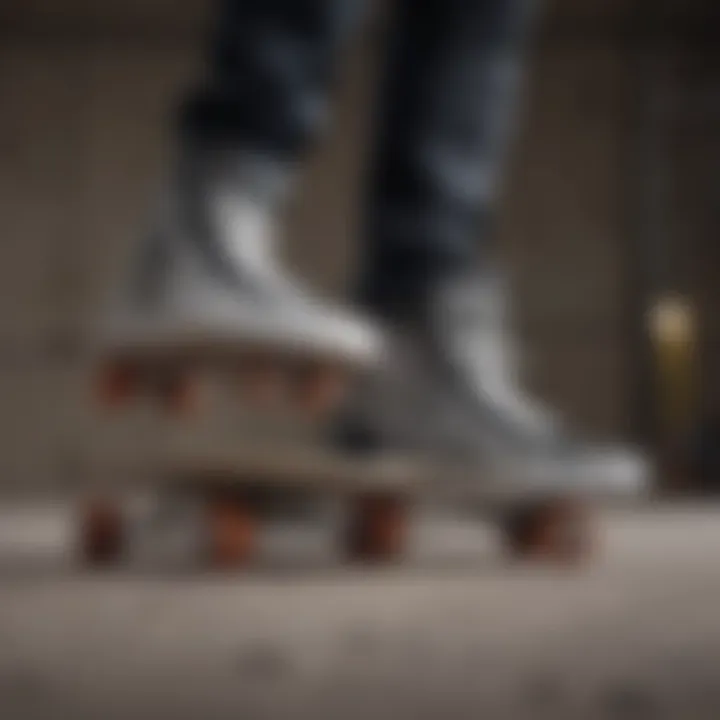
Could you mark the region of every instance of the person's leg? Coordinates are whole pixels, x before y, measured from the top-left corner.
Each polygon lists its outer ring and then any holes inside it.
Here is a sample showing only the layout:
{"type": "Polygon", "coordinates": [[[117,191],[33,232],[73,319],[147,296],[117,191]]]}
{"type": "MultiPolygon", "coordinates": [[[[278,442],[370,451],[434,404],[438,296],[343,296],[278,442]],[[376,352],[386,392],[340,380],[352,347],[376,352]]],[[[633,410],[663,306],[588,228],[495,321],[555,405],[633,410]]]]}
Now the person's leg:
{"type": "Polygon", "coordinates": [[[532,0],[400,0],[387,82],[380,111],[377,154],[371,175],[366,233],[367,250],[359,284],[359,299],[387,324],[392,339],[389,360],[383,373],[369,381],[337,426],[337,438],[345,448],[448,454],[455,460],[464,455],[480,465],[479,476],[489,482],[495,478],[513,481],[619,484],[621,490],[635,489],[645,469],[636,458],[609,449],[596,452],[568,444],[554,414],[543,410],[522,388],[506,314],[506,291],[487,251],[507,152],[517,114],[526,36],[536,3],[532,0]]]}
{"type": "Polygon", "coordinates": [[[486,242],[496,210],[499,185],[517,111],[527,37],[537,0],[402,0],[397,3],[386,78],[380,100],[375,155],[369,174],[365,261],[360,275],[360,299],[383,314],[389,305],[421,296],[436,278],[468,267],[475,262],[479,244],[486,242]]]}
{"type": "Polygon", "coordinates": [[[322,127],[328,108],[328,89],[338,55],[362,14],[364,0],[222,0],[220,13],[212,39],[208,61],[208,73],[202,87],[191,95],[184,104],[180,118],[181,132],[187,138],[206,143],[245,148],[284,162],[294,162],[322,127]]]}
{"type": "Polygon", "coordinates": [[[361,14],[364,0],[223,0],[210,47],[208,72],[200,88],[191,93],[181,107],[178,124],[179,166],[176,171],[184,190],[185,222],[192,227],[192,236],[217,275],[233,282],[239,273],[254,271],[257,258],[249,256],[257,249],[251,233],[233,232],[221,227],[225,213],[235,219],[233,211],[217,213],[207,199],[228,197],[225,206],[251,204],[269,218],[276,214],[292,183],[295,166],[321,131],[328,114],[329,86],[338,56],[361,14]],[[244,244],[252,247],[246,253],[244,244]]]}
{"type": "Polygon", "coordinates": [[[215,358],[264,351],[284,357],[294,354],[309,360],[353,366],[376,363],[379,355],[379,336],[372,326],[354,314],[313,297],[283,271],[274,248],[274,226],[294,175],[293,167],[322,128],[327,112],[329,84],[337,55],[360,13],[362,0],[224,0],[212,44],[208,72],[202,86],[182,104],[176,129],[176,149],[156,227],[143,242],[116,310],[105,324],[106,345],[111,355],[129,348],[136,354],[198,355],[198,346],[215,358]]]}

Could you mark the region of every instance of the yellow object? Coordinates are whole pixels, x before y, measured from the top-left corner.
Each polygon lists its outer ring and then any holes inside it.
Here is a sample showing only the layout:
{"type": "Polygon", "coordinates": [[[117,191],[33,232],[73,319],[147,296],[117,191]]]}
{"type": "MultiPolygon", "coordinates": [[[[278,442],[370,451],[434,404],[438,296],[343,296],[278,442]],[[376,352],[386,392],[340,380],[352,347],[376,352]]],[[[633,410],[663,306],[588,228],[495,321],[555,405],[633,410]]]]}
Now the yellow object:
{"type": "Polygon", "coordinates": [[[672,443],[684,437],[691,428],[695,413],[698,375],[697,360],[697,323],[694,309],[690,301],[679,295],[671,295],[659,300],[650,311],[649,328],[655,351],[657,388],[663,435],[665,440],[672,443]]]}

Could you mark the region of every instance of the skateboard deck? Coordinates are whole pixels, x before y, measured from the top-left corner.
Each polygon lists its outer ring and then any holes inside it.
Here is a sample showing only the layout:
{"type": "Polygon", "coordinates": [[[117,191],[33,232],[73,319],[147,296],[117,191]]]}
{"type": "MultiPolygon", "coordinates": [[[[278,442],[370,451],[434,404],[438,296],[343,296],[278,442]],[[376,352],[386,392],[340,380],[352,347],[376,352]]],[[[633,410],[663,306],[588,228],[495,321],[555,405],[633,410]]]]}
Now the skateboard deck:
{"type": "Polygon", "coordinates": [[[95,392],[100,405],[107,408],[118,408],[141,396],[153,397],[174,416],[196,413],[202,404],[203,386],[209,377],[233,381],[243,388],[243,395],[252,405],[307,408],[312,413],[326,414],[334,409],[345,395],[351,379],[365,370],[341,359],[325,357],[308,349],[287,349],[269,348],[260,344],[237,344],[231,352],[223,345],[186,339],[172,343],[120,348],[98,355],[96,364],[99,370],[95,392]]]}
{"type": "Polygon", "coordinates": [[[251,487],[266,488],[280,493],[284,490],[301,491],[342,496],[366,492],[384,492],[437,501],[457,501],[474,504],[479,508],[499,509],[532,499],[561,495],[575,495],[594,500],[605,500],[633,496],[629,489],[600,484],[579,487],[563,483],[555,478],[546,478],[543,482],[523,483],[490,471],[484,472],[462,464],[430,460],[411,456],[389,455],[353,455],[325,449],[301,448],[285,449],[269,446],[233,451],[217,452],[199,451],[187,447],[169,451],[160,461],[163,482],[169,485],[234,488],[251,487]]]}

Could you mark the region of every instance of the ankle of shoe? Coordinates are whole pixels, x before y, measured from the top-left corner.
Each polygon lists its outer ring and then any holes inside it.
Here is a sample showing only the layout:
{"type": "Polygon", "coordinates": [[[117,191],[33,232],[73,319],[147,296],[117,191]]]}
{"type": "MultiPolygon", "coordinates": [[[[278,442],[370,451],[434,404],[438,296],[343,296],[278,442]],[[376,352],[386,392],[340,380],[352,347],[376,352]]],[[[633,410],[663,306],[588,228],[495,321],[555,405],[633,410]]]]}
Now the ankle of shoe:
{"type": "Polygon", "coordinates": [[[288,194],[295,173],[290,164],[261,149],[221,141],[189,139],[185,138],[180,142],[176,156],[175,175],[179,178],[188,179],[211,193],[214,188],[229,188],[240,197],[247,197],[263,204],[277,205],[283,201],[288,194]]]}
{"type": "Polygon", "coordinates": [[[363,274],[356,293],[357,302],[376,317],[389,322],[404,324],[424,319],[431,310],[434,296],[437,290],[462,271],[455,262],[441,259],[421,258],[399,259],[380,271],[367,271],[363,274]]]}

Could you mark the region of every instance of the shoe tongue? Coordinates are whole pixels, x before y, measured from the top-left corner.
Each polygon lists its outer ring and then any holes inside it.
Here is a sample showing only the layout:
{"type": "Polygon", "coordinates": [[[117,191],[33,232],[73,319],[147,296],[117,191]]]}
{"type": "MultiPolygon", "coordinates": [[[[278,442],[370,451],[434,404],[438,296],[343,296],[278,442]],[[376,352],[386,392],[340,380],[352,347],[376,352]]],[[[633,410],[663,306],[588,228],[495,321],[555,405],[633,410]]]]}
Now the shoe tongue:
{"type": "Polygon", "coordinates": [[[507,284],[502,274],[494,269],[481,273],[466,273],[446,280],[436,287],[432,304],[435,323],[439,323],[439,327],[449,330],[456,328],[461,333],[464,327],[466,332],[503,331],[508,321],[508,303],[507,284]]]}
{"type": "Polygon", "coordinates": [[[259,204],[274,206],[283,200],[286,194],[289,181],[288,172],[262,154],[242,152],[234,152],[221,159],[219,165],[216,169],[216,181],[219,185],[231,188],[233,192],[244,195],[259,204]]]}
{"type": "Polygon", "coordinates": [[[293,174],[285,163],[280,163],[266,153],[253,149],[218,143],[188,143],[181,150],[179,157],[179,172],[183,175],[189,174],[195,177],[199,185],[211,193],[223,188],[239,197],[246,197],[256,203],[274,205],[281,203],[286,196],[293,174]]]}

